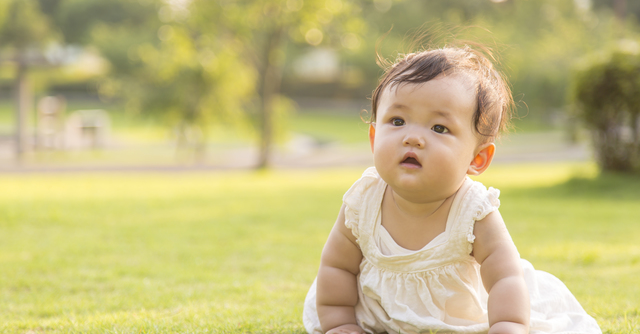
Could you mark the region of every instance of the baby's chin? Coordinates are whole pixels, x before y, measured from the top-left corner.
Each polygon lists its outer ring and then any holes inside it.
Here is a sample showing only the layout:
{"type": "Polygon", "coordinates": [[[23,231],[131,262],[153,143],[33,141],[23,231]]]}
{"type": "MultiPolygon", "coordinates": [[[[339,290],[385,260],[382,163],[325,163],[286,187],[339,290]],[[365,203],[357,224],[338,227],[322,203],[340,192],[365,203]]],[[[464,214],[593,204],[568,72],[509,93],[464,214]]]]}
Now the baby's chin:
{"type": "Polygon", "coordinates": [[[463,183],[465,179],[463,179],[458,183],[449,181],[445,182],[437,179],[433,180],[408,174],[396,179],[388,180],[381,176],[383,179],[395,193],[412,202],[420,203],[424,203],[447,199],[455,194],[463,183]]]}

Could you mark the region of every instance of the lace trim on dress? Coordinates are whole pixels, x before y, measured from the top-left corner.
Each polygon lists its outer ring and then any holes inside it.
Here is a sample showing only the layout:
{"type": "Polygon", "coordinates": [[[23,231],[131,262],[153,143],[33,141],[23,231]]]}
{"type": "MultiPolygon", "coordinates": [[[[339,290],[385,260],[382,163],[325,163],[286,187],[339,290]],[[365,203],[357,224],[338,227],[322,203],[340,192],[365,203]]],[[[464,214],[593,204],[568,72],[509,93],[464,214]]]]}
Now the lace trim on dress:
{"type": "Polygon", "coordinates": [[[345,206],[345,226],[350,229],[357,242],[360,236],[359,229],[359,214],[364,201],[363,196],[365,189],[370,187],[374,183],[378,181],[377,173],[375,167],[371,167],[363,172],[362,177],[353,184],[351,188],[347,191],[343,197],[343,203],[345,206]]]}
{"type": "Polygon", "coordinates": [[[357,242],[359,238],[357,211],[353,210],[345,203],[345,226],[350,229],[352,233],[356,239],[357,242]]]}
{"type": "Polygon", "coordinates": [[[490,187],[486,193],[486,197],[479,202],[477,210],[474,213],[472,217],[472,222],[469,226],[469,229],[467,235],[467,241],[472,244],[475,240],[474,230],[475,222],[483,219],[490,213],[498,209],[500,205],[499,195],[500,191],[492,187],[490,187]]]}

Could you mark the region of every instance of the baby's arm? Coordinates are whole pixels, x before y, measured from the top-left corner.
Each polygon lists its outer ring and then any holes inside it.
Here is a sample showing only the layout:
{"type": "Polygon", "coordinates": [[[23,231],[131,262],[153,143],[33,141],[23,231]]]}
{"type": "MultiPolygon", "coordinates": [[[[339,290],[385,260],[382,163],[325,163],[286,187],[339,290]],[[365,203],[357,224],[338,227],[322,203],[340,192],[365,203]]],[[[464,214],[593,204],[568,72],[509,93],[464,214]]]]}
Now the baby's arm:
{"type": "Polygon", "coordinates": [[[356,278],[359,272],[359,266],[362,259],[362,254],[351,231],[345,225],[344,205],[343,204],[336,222],[329,236],[322,253],[321,262],[317,280],[317,295],[316,300],[319,319],[323,331],[334,333],[364,333],[357,324],[355,314],[355,306],[358,300],[357,283],[356,278]]]}
{"type": "Polygon", "coordinates": [[[481,275],[485,289],[489,292],[488,309],[488,315],[490,328],[489,333],[529,333],[530,310],[529,295],[524,279],[517,250],[498,211],[494,211],[480,221],[476,222],[474,232],[476,237],[473,254],[477,261],[481,266],[481,275]]]}

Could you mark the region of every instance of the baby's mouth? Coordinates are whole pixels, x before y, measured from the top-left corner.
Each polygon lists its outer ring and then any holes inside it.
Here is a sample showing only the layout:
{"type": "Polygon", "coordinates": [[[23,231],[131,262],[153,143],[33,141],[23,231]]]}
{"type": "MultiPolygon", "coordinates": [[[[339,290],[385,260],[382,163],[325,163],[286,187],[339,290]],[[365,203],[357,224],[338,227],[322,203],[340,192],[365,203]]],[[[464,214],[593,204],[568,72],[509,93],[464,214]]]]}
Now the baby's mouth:
{"type": "Polygon", "coordinates": [[[417,160],[417,158],[416,154],[412,152],[407,152],[409,153],[405,154],[404,158],[400,164],[407,165],[418,167],[422,167],[421,163],[417,160]]]}

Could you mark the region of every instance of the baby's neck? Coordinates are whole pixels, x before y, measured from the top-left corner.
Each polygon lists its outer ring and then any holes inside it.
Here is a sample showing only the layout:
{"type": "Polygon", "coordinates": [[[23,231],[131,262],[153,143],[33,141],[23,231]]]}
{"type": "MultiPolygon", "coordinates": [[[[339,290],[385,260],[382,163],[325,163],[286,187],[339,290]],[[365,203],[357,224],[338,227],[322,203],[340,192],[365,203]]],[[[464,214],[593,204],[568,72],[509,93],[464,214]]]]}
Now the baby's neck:
{"type": "Polygon", "coordinates": [[[399,214],[408,218],[427,219],[436,213],[449,198],[431,202],[421,203],[408,200],[394,192],[390,187],[387,188],[387,194],[393,202],[399,214]]]}
{"type": "Polygon", "coordinates": [[[400,196],[391,189],[392,188],[388,186],[382,203],[381,222],[382,224],[397,244],[406,249],[413,250],[417,250],[421,249],[437,236],[446,230],[446,224],[454,195],[448,198],[433,202],[421,203],[410,201],[400,196]]]}

